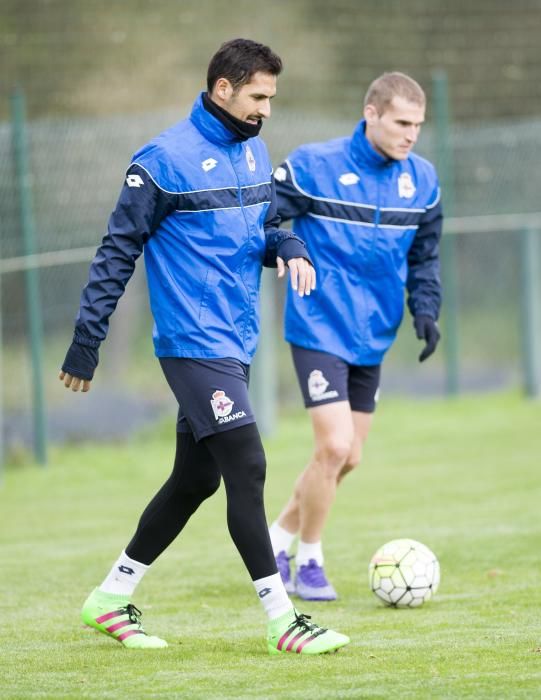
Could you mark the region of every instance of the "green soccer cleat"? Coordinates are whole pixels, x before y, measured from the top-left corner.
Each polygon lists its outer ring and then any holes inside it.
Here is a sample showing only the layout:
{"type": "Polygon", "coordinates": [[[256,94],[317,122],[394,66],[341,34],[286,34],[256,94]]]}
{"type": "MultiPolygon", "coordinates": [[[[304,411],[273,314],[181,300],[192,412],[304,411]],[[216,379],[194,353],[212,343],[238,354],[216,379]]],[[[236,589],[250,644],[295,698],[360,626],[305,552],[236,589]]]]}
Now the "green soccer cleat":
{"type": "Polygon", "coordinates": [[[267,643],[269,654],[293,653],[314,655],[334,652],[349,643],[350,639],[345,635],[320,627],[314,623],[309,622],[310,616],[298,613],[295,609],[268,623],[267,643]]]}
{"type": "Polygon", "coordinates": [[[163,648],[168,646],[166,641],[157,637],[147,635],[142,628],[140,620],[142,614],[124,595],[105,593],[96,588],[86,600],[81,611],[82,620],[87,625],[115,639],[128,648],[163,648]]]}

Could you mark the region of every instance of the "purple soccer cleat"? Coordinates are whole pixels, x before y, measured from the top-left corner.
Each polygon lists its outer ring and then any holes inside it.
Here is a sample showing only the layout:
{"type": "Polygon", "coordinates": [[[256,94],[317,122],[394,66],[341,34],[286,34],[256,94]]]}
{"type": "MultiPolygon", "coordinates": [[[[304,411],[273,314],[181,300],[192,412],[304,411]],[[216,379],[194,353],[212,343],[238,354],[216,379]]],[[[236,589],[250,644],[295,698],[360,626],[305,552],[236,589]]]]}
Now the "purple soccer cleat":
{"type": "Polygon", "coordinates": [[[329,601],[336,600],[338,596],[334,588],[327,580],[323,567],[318,565],[315,559],[310,559],[308,564],[302,565],[298,568],[295,583],[295,590],[297,595],[304,600],[317,601],[329,601]]]}
{"type": "Polygon", "coordinates": [[[295,594],[295,585],[291,577],[290,566],[290,561],[293,557],[288,556],[285,550],[281,550],[275,557],[277,566],[279,572],[286,591],[290,595],[295,594]]]}

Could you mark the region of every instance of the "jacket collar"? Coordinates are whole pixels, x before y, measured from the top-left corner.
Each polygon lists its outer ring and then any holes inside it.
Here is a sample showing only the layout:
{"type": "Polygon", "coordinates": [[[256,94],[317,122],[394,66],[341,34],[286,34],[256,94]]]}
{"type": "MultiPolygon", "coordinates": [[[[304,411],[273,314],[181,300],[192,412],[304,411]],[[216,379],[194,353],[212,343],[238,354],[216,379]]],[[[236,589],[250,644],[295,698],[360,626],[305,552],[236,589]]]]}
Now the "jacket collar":
{"type": "Polygon", "coordinates": [[[395,162],[393,159],[384,156],[377,152],[367,138],[365,133],[366,127],[366,122],[364,119],[360,121],[352,135],[350,148],[352,156],[355,162],[361,167],[377,170],[388,166],[395,162]]]}
{"type": "Polygon", "coordinates": [[[238,143],[238,138],[215,116],[205,109],[202,98],[202,91],[195,100],[190,116],[191,121],[207,140],[220,146],[232,146],[238,143]]]}

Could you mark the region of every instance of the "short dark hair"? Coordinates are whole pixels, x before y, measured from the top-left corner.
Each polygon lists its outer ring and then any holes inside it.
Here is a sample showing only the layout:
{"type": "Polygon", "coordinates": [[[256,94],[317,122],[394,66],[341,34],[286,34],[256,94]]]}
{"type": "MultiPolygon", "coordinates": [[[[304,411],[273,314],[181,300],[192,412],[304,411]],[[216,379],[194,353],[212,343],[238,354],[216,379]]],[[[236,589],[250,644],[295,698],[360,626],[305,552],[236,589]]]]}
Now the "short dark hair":
{"type": "Polygon", "coordinates": [[[238,38],[225,42],[210,60],[207,73],[207,89],[210,94],[219,78],[226,78],[236,91],[245,84],[249,82],[255,73],[261,72],[277,76],[282,70],[282,59],[267,46],[247,39],[238,38]]]}

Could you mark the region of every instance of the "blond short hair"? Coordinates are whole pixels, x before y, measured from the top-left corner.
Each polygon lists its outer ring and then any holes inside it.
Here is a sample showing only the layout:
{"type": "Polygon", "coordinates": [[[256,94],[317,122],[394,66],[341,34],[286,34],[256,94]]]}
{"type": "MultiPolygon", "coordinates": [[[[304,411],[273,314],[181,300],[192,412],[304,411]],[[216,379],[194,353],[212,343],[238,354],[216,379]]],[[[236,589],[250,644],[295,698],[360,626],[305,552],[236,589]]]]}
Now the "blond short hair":
{"type": "Polygon", "coordinates": [[[400,97],[414,104],[424,107],[426,103],[426,97],[422,88],[414,79],[403,73],[399,72],[389,72],[383,74],[372,82],[366,93],[364,101],[364,106],[370,104],[374,106],[381,117],[395,96],[400,97]]]}

